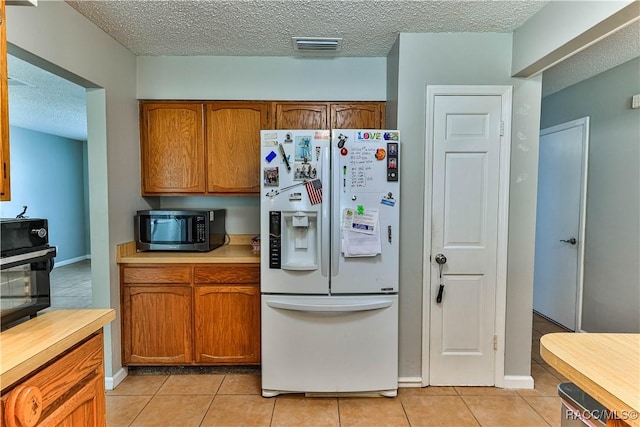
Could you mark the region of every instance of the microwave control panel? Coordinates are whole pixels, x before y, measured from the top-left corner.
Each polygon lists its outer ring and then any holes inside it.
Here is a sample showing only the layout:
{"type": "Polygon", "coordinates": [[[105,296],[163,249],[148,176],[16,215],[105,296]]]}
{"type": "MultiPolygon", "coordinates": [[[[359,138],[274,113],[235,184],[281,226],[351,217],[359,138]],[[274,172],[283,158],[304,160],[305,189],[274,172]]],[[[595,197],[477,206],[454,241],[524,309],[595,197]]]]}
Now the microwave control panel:
{"type": "Polygon", "coordinates": [[[202,216],[198,216],[196,219],[196,242],[200,243],[206,241],[206,235],[205,218],[202,216]]]}

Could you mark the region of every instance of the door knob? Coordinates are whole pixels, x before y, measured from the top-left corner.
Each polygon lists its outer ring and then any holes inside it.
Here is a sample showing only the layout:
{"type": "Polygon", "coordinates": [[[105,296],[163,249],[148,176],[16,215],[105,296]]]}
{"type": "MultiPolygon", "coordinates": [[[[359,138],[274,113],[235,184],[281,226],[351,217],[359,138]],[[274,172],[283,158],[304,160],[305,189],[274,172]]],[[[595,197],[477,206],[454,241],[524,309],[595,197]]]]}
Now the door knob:
{"type": "Polygon", "coordinates": [[[560,242],[570,243],[571,245],[575,245],[577,242],[577,240],[573,237],[569,239],[560,239],[560,242]]]}
{"type": "Polygon", "coordinates": [[[444,284],[442,280],[442,274],[443,266],[447,261],[447,257],[443,254],[440,253],[435,256],[435,260],[438,265],[439,271],[440,282],[439,289],[437,296],[436,301],[439,305],[442,301],[443,294],[444,288],[444,284]]]}
{"type": "Polygon", "coordinates": [[[435,260],[437,264],[442,265],[446,263],[447,261],[447,259],[445,255],[441,254],[437,254],[435,257],[435,260]]]}

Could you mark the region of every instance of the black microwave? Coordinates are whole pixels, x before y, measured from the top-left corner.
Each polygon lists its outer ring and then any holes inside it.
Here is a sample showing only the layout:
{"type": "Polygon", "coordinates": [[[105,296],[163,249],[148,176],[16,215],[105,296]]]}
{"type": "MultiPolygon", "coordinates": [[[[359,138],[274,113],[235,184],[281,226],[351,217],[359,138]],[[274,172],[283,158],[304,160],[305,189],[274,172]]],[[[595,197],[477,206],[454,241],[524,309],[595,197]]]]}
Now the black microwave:
{"type": "Polygon", "coordinates": [[[225,226],[225,209],[207,210],[176,210],[160,209],[158,210],[147,210],[137,211],[134,224],[136,248],[141,251],[210,251],[224,244],[226,235],[225,226]]]}

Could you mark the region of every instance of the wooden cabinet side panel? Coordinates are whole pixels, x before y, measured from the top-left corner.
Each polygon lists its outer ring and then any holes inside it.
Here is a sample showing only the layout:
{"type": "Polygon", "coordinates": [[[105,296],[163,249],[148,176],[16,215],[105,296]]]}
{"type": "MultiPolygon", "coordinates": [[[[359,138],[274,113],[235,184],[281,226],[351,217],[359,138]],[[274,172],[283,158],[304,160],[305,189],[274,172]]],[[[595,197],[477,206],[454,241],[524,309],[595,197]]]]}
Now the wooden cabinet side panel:
{"type": "Polygon", "coordinates": [[[368,103],[331,103],[330,121],[332,129],[382,129],[384,126],[384,103],[380,102],[372,102],[368,103]]]}
{"type": "Polygon", "coordinates": [[[205,120],[206,126],[207,156],[207,192],[212,193],[258,193],[260,188],[260,164],[259,160],[260,146],[260,129],[271,129],[270,114],[270,104],[266,102],[243,103],[239,102],[207,103],[205,120]]]}
{"type": "Polygon", "coordinates": [[[251,286],[242,285],[230,286],[201,286],[195,288],[195,320],[196,336],[194,348],[196,362],[204,364],[256,364],[260,362],[260,297],[259,284],[251,286]]]}
{"type": "Polygon", "coordinates": [[[275,103],[275,129],[329,129],[328,112],[329,108],[329,104],[325,103],[275,103]]]}
{"type": "Polygon", "coordinates": [[[10,173],[9,128],[8,93],[7,53],[5,4],[5,0],[0,0],[0,97],[0,136],[1,140],[0,153],[0,201],[9,201],[11,198],[10,173]]]}
{"type": "Polygon", "coordinates": [[[157,365],[166,364],[189,364],[192,360],[191,348],[192,336],[192,295],[190,286],[164,286],[151,284],[146,286],[142,285],[127,285],[123,287],[122,307],[123,319],[123,364],[157,365]]]}
{"type": "Polygon", "coordinates": [[[142,194],[165,193],[203,193],[205,189],[205,162],[203,120],[203,105],[198,103],[153,103],[141,102],[140,107],[142,182],[142,194]]]}

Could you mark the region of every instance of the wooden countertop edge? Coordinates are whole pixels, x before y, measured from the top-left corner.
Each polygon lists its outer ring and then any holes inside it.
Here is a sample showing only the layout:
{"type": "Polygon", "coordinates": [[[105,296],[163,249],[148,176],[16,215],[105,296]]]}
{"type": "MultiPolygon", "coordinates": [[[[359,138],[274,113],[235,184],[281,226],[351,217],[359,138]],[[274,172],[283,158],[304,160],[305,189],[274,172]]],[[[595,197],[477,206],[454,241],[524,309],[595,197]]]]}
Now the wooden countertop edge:
{"type": "MultiPolygon", "coordinates": [[[[544,361],[557,371],[579,387],[582,390],[592,397],[607,409],[617,414],[626,413],[638,413],[637,408],[634,408],[627,404],[600,385],[582,373],[567,362],[556,355],[545,346],[544,339],[544,335],[540,341],[540,354],[544,361]]],[[[629,425],[635,427],[640,427],[640,419],[625,419],[624,421],[629,425]]]]}
{"type": "Polygon", "coordinates": [[[228,264],[232,263],[251,264],[260,264],[260,254],[252,252],[251,239],[252,235],[231,235],[229,243],[221,247],[209,252],[137,252],[135,242],[129,242],[117,245],[116,250],[116,260],[117,264],[179,264],[183,263],[194,264],[228,264]]]}
{"type": "Polygon", "coordinates": [[[23,334],[20,338],[36,332],[37,328],[48,327],[57,324],[68,329],[62,333],[62,338],[50,343],[46,343],[46,339],[40,344],[24,350],[25,359],[11,366],[7,366],[5,357],[0,356],[1,365],[0,380],[0,388],[5,389],[64,352],[99,330],[115,319],[115,309],[88,309],[86,310],[54,310],[46,312],[35,318],[1,333],[0,338],[0,352],[5,345],[12,346],[18,333],[23,334]],[[75,324],[79,322],[79,317],[73,318],[79,314],[89,318],[87,323],[75,324]]]}

